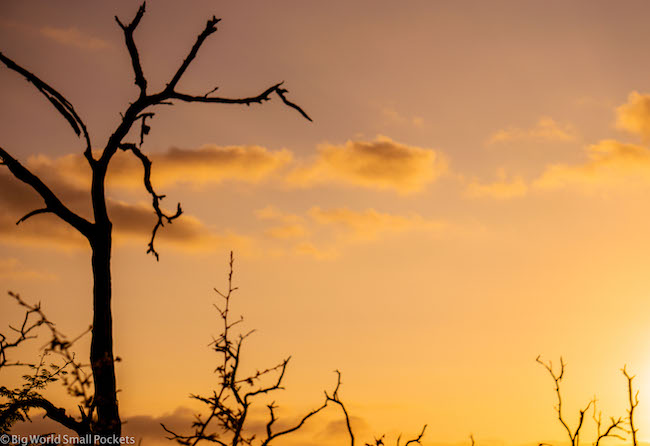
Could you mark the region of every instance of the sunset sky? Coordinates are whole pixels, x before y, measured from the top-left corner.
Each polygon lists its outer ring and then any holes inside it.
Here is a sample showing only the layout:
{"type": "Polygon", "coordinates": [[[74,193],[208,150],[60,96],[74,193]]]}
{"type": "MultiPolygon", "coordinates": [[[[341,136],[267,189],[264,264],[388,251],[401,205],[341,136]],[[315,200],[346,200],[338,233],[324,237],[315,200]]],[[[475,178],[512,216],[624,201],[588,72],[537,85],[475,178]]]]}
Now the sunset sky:
{"type": "MultiPolygon", "coordinates": [[[[228,252],[235,251],[236,310],[256,333],[246,342],[246,366],[264,368],[292,355],[284,390],[276,399],[289,419],[321,403],[323,392],[336,384],[335,368],[343,372],[341,394],[364,443],[380,433],[413,435],[428,423],[424,444],[468,445],[470,432],[480,445],[560,444],[567,439],[554,411],[553,381],[534,358],[568,362],[564,384],[566,419],[574,426],[580,408],[596,395],[604,417],[626,415],[626,381],[620,370],[626,364],[641,392],[636,417],[641,441],[650,441],[650,93],[650,2],[481,0],[178,1],[152,0],[134,36],[151,90],[164,88],[212,14],[223,19],[177,88],[199,96],[218,86],[220,97],[253,96],[284,80],[289,96],[314,119],[312,124],[276,99],[259,106],[181,104],[157,107],[143,149],[153,161],[152,183],[170,210],[180,201],[186,213],[158,237],[159,262],[145,251],[155,219],[137,160],[125,153],[117,154],[109,171],[109,207],[114,224],[113,301],[120,409],[129,429],[156,445],[160,419],[188,427],[193,406],[187,395],[210,390],[216,358],[207,345],[218,330],[213,287],[226,287],[228,252]]],[[[0,51],[62,92],[85,121],[96,149],[101,150],[126,108],[139,95],[116,16],[130,22],[140,2],[28,1],[0,1],[0,51]]],[[[90,252],[83,239],[52,216],[37,216],[16,227],[15,222],[42,201],[0,166],[0,292],[17,291],[28,301],[39,301],[60,330],[73,336],[92,322],[90,252]]],[[[0,70],[0,145],[36,173],[73,209],[89,217],[89,169],[82,155],[84,146],[53,107],[23,78],[3,66],[0,70]]],[[[335,410],[307,426],[305,444],[343,444],[335,410]]],[[[0,331],[20,318],[20,311],[9,298],[0,300],[0,331]]],[[[583,442],[589,444],[594,430],[590,415],[583,442]]]]}

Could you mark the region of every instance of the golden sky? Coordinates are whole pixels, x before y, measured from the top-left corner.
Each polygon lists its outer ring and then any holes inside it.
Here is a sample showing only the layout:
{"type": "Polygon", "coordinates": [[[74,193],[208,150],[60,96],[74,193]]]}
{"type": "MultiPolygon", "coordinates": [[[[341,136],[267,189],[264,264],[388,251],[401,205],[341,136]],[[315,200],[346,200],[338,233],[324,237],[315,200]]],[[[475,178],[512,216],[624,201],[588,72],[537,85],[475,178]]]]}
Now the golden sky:
{"type": "MultiPolygon", "coordinates": [[[[113,264],[115,337],[122,414],[136,430],[161,418],[187,418],[188,394],[211,388],[214,357],[206,346],[217,329],[212,288],[224,286],[229,250],[236,254],[237,310],[257,332],[248,343],[249,362],[262,368],[292,354],[283,401],[288,416],[320,402],[322,391],[335,384],[334,368],[344,373],[341,393],[363,434],[415,432],[429,423],[425,444],[462,444],[472,432],[480,445],[564,441],[564,433],[555,418],[553,383],[534,358],[566,359],[566,418],[575,423],[578,409],[596,394],[604,416],[624,416],[626,383],[620,371],[626,363],[641,391],[637,418],[641,440],[649,440],[650,318],[650,115],[649,3],[644,1],[386,1],[173,1],[151,1],[135,36],[150,86],[164,86],[212,14],[223,19],[180,85],[181,90],[201,95],[218,85],[220,96],[249,96],[283,80],[291,97],[313,117],[313,124],[275,100],[260,106],[182,104],[158,108],[143,148],[153,161],[153,183],[171,210],[180,201],[186,214],[159,235],[160,262],[145,253],[154,219],[137,162],[124,153],[115,157],[109,172],[109,207],[115,227],[113,264]]],[[[100,150],[129,102],[137,97],[129,58],[113,15],[129,21],[140,3],[134,1],[66,2],[4,0],[0,4],[0,50],[62,92],[88,125],[96,149],[100,150]]],[[[0,291],[17,290],[27,299],[38,300],[64,333],[81,332],[91,321],[89,252],[83,240],[50,216],[37,216],[16,228],[15,221],[41,203],[33,193],[0,168],[0,291]]],[[[14,72],[0,68],[0,145],[39,175],[75,210],[89,215],[88,171],[80,142],[42,96],[14,72]]],[[[326,420],[310,429],[314,444],[330,442],[342,427],[326,420]]],[[[9,299],[0,301],[2,327],[20,315],[9,299]]]]}

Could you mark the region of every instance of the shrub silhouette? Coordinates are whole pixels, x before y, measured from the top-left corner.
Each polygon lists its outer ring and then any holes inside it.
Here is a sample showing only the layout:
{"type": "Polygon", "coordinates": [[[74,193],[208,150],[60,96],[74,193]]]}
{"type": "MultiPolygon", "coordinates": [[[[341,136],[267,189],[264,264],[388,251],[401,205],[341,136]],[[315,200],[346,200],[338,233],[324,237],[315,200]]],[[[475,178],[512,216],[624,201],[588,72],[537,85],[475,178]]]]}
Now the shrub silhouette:
{"type": "MultiPolygon", "coordinates": [[[[267,418],[264,436],[260,438],[248,428],[251,410],[259,399],[283,389],[282,384],[290,357],[269,368],[259,369],[251,374],[243,374],[240,368],[243,343],[254,331],[240,331],[243,317],[233,318],[231,314],[231,301],[237,288],[233,286],[234,257],[231,251],[229,263],[228,288],[226,292],[215,291],[221,299],[221,304],[215,304],[221,325],[221,332],[210,345],[220,360],[215,372],[217,376],[217,387],[208,395],[190,395],[193,399],[203,404],[207,413],[196,415],[194,423],[189,427],[189,433],[183,433],[162,425],[161,434],[167,433],[167,438],[185,446],[194,446],[202,442],[213,443],[224,446],[252,445],[267,446],[273,444],[277,439],[301,430],[307,422],[329,406],[334,406],[340,410],[345,423],[350,445],[354,446],[356,439],[351,423],[349,413],[339,394],[341,383],[341,373],[336,371],[337,382],[332,391],[325,391],[321,404],[300,417],[297,422],[282,428],[275,428],[278,419],[275,402],[267,403],[267,418]]],[[[82,417],[92,405],[90,373],[87,367],[75,360],[73,345],[79,337],[70,341],[57,330],[41,309],[40,304],[31,305],[14,293],[8,293],[25,311],[25,316],[19,328],[15,328],[13,338],[0,333],[0,372],[9,367],[25,367],[32,372],[24,376],[24,384],[14,389],[0,386],[0,434],[7,434],[15,423],[21,421],[30,421],[29,410],[37,408],[43,409],[47,417],[82,436],[88,433],[88,422],[82,417]],[[60,380],[71,395],[80,400],[80,419],[76,419],[55,406],[44,397],[42,392],[46,386],[60,380]],[[25,342],[36,337],[37,331],[44,326],[51,336],[38,362],[30,363],[12,361],[9,354],[25,342]],[[45,363],[53,355],[61,360],[45,363]]],[[[403,445],[420,444],[427,428],[425,424],[420,433],[406,441],[403,445]]],[[[372,446],[381,446],[385,444],[385,434],[373,440],[372,446]]],[[[395,441],[400,446],[401,434],[395,441]]]]}

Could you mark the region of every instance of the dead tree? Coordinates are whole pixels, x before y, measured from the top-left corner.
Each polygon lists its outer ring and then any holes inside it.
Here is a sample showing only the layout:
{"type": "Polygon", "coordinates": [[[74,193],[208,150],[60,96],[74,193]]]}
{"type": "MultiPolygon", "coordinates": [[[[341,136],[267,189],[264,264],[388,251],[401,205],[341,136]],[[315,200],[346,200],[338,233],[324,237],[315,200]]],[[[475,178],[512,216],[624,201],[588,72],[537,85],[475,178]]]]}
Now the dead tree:
{"type": "Polygon", "coordinates": [[[579,446],[581,430],[584,426],[585,416],[590,407],[594,408],[593,418],[596,424],[597,432],[597,437],[593,446],[599,446],[601,441],[605,438],[611,437],[622,438],[617,432],[624,431],[623,426],[623,419],[611,417],[609,425],[603,429],[602,418],[602,413],[596,414],[596,407],[597,401],[594,397],[584,408],[579,410],[579,415],[577,424],[575,429],[570,428],[565,419],[562,406],[563,402],[561,393],[560,384],[563,379],[566,365],[562,357],[560,359],[560,371],[556,372],[551,361],[546,363],[541,360],[541,356],[537,356],[536,361],[546,369],[554,381],[557,404],[555,408],[559,422],[563,427],[566,432],[572,446],[579,446]]]}
{"type": "Polygon", "coordinates": [[[88,241],[92,256],[93,292],[93,316],[90,358],[94,387],[92,403],[96,410],[96,418],[91,421],[91,431],[101,435],[120,435],[121,424],[116,395],[116,381],[114,364],[111,301],[112,296],[111,279],[112,226],[107,206],[105,183],[108,166],[118,150],[132,153],[142,164],[144,172],[144,186],[150,195],[156,218],[147,252],[158,258],[158,253],[154,244],[157,232],[165,223],[171,223],[182,215],[180,203],[174,212],[165,212],[159,202],[165,197],[155,192],[151,182],[151,162],[142,150],[142,143],[150,128],[148,121],[155,115],[150,109],[161,104],[173,104],[177,102],[250,105],[264,103],[275,95],[286,105],[300,113],[306,119],[312,121],[300,107],[288,99],[282,83],[270,86],[257,95],[243,98],[228,98],[214,95],[215,89],[200,95],[177,90],[179,82],[196,57],[205,40],[216,31],[220,19],[211,17],[182,62],[165,86],[153,92],[149,87],[133,35],[145,14],[145,3],[143,3],[132,20],[126,24],[116,17],[116,21],[123,33],[139,94],[122,113],[122,120],[99,152],[95,152],[89,131],[73,105],[59,92],[32,72],[18,64],[0,52],[0,61],[9,69],[21,75],[46,97],[84,143],[83,154],[92,173],[90,195],[93,211],[92,222],[74,212],[38,177],[4,148],[0,146],[0,164],[6,167],[16,179],[27,184],[43,199],[43,207],[29,212],[17,221],[18,225],[31,217],[53,214],[76,230],[88,241]],[[139,124],[139,137],[137,141],[126,141],[127,134],[139,124]]]}

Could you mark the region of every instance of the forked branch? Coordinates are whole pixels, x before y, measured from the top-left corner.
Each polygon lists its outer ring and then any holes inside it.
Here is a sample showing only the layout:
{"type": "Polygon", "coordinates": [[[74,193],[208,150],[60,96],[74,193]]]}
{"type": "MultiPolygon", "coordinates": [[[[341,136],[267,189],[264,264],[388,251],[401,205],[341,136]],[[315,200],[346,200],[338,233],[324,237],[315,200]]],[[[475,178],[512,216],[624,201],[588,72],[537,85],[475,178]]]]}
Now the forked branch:
{"type": "Polygon", "coordinates": [[[585,414],[589,409],[594,401],[590,401],[585,408],[579,411],[579,419],[576,428],[572,431],[564,419],[562,411],[562,398],[560,388],[560,383],[564,376],[565,368],[565,364],[562,356],[560,359],[560,369],[558,373],[554,371],[552,362],[550,361],[546,363],[541,360],[541,356],[537,356],[536,361],[546,369],[554,381],[556,394],[558,402],[556,408],[558,419],[566,431],[572,446],[578,446],[580,432],[583,426],[585,414]]]}
{"type": "Polygon", "coordinates": [[[145,12],[146,2],[143,2],[131,23],[125,26],[116,15],[115,20],[122,29],[125,37],[125,43],[129,52],[133,69],[135,76],[135,83],[140,89],[140,93],[141,97],[146,95],[147,82],[143,72],[137,48],[134,39],[133,34],[145,12]]]}
{"type": "Polygon", "coordinates": [[[627,411],[628,415],[627,419],[630,427],[630,433],[632,437],[633,442],[633,446],[637,446],[637,435],[638,430],[635,426],[634,421],[634,412],[639,403],[638,395],[639,393],[637,389],[636,394],[633,390],[633,380],[636,376],[630,376],[627,371],[625,366],[622,370],[623,374],[627,380],[628,396],[629,407],[627,411]]]}
{"type": "Polygon", "coordinates": [[[68,209],[42,180],[25,167],[17,160],[10,155],[7,151],[0,147],[0,156],[3,165],[7,167],[14,177],[30,186],[34,190],[43,198],[46,207],[29,213],[20,219],[17,224],[26,220],[32,216],[48,212],[56,215],[89,239],[92,227],[91,223],[68,209]]]}

